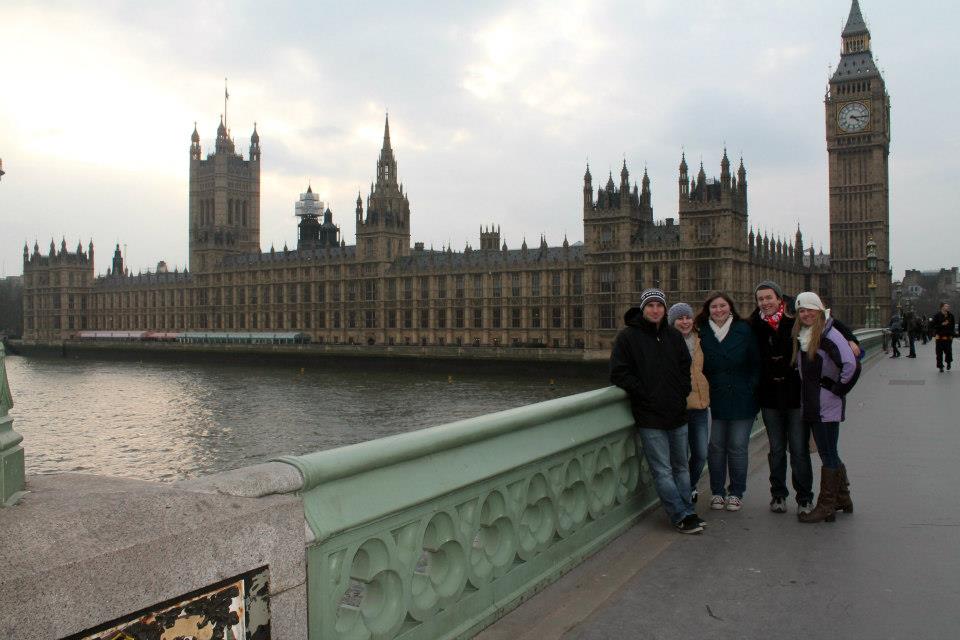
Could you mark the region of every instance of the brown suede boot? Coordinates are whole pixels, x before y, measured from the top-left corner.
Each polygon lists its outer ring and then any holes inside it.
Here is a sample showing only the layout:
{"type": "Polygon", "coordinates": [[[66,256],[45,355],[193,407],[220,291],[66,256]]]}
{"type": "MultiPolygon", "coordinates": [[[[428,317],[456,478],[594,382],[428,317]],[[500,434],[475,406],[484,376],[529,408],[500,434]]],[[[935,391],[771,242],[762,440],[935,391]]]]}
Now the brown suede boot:
{"type": "Polygon", "coordinates": [[[839,469],[830,469],[823,467],[821,471],[820,493],[815,508],[809,513],[798,513],[798,521],[806,523],[834,522],[837,500],[837,489],[839,474],[839,469]]]}
{"type": "Polygon", "coordinates": [[[845,465],[840,463],[837,488],[837,497],[836,510],[848,513],[852,513],[854,509],[849,489],[849,482],[845,465]]]}

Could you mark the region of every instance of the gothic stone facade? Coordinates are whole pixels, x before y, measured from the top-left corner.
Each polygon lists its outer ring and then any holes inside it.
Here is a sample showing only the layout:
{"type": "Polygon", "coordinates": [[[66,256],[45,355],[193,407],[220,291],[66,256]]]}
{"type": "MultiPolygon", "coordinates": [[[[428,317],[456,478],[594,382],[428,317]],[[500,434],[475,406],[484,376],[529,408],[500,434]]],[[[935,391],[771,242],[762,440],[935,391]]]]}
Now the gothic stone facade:
{"type": "Polygon", "coordinates": [[[47,257],[24,249],[25,308],[24,329],[26,339],[45,341],[68,339],[81,330],[226,331],[301,331],[322,343],[498,346],[534,344],[560,348],[608,349],[625,312],[645,286],[665,288],[669,300],[699,303],[713,288],[730,292],[744,313],[751,311],[753,284],[770,277],[789,291],[826,288],[826,257],[804,253],[799,229],[793,243],[761,237],[748,230],[746,170],[741,162],[735,178],[724,152],[719,179],[708,179],[703,168],[691,179],[684,159],[680,164],[678,217],[655,222],[650,204],[649,177],[631,187],[625,162],[618,187],[611,178],[594,193],[589,167],[584,179],[584,244],[549,247],[543,237],[537,246],[508,249],[496,228],[481,229],[480,249],[434,251],[410,242],[411,207],[398,175],[387,122],[374,182],[365,203],[359,194],[356,205],[356,244],[324,240],[302,232],[297,250],[259,251],[259,137],[254,130],[248,161],[239,156],[221,123],[215,152],[201,161],[198,135],[194,133],[190,150],[190,271],[132,275],[125,269],[118,245],[111,269],[103,276],[95,276],[92,243],[87,253],[52,249],[47,257]]]}

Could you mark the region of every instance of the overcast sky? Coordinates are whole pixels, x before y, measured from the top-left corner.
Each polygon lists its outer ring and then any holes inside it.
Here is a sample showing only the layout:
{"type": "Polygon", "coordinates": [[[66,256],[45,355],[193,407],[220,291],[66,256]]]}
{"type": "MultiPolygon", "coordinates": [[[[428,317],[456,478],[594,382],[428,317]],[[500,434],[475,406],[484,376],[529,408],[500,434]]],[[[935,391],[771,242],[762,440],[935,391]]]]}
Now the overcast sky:
{"type": "MultiPolygon", "coordinates": [[[[183,268],[187,259],[188,146],[195,120],[207,154],[222,112],[224,77],[229,77],[229,127],[245,157],[254,121],[262,143],[261,248],[296,246],[294,204],[309,182],[328,204],[348,243],[354,240],[353,208],[358,189],[367,195],[382,139],[384,111],[388,109],[399,175],[410,195],[412,240],[462,250],[467,241],[476,247],[481,224],[498,223],[510,248],[537,241],[543,232],[551,245],[582,240],[582,175],[588,158],[596,186],[626,158],[633,182],[649,167],[655,218],[677,216],[677,168],[682,147],[693,166],[702,158],[708,175],[717,175],[724,144],[734,160],[742,153],[748,173],[751,224],[791,238],[799,221],[807,243],[828,249],[827,180],[823,99],[830,66],[839,60],[840,34],[850,9],[849,0],[670,0],[502,2],[87,2],[18,3],[5,0],[0,19],[0,153],[6,174],[0,183],[0,275],[20,274],[23,240],[47,250],[51,238],[96,243],[98,273],[105,272],[114,243],[125,246],[132,271],[154,269],[158,260],[183,268]]],[[[933,268],[960,264],[960,215],[955,189],[960,148],[957,4],[943,0],[920,2],[860,1],[893,104],[890,181],[893,270],[898,279],[905,268],[933,268]]]]}

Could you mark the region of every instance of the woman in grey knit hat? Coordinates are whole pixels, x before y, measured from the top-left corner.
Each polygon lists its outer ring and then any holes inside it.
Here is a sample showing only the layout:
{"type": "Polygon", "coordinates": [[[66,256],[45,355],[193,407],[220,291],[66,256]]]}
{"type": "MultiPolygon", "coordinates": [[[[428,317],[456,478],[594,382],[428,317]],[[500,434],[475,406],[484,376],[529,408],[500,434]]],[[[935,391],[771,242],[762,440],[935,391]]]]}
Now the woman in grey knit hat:
{"type": "Polygon", "coordinates": [[[703,354],[700,344],[700,339],[695,327],[693,308],[687,303],[676,303],[668,310],[668,323],[680,332],[691,355],[691,391],[687,399],[688,425],[688,437],[690,450],[689,469],[691,492],[691,501],[696,503],[698,495],[697,486],[707,460],[709,439],[710,405],[709,383],[703,373],[703,354]]]}

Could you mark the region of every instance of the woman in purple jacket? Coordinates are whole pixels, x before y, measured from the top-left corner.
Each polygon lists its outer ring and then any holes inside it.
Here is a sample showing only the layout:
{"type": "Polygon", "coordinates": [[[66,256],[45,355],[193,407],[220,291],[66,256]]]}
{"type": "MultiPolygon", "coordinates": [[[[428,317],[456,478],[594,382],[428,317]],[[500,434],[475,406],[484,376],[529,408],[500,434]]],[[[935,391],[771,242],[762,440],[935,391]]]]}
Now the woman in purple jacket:
{"type": "Polygon", "coordinates": [[[860,366],[847,341],[833,325],[833,321],[818,295],[812,292],[803,292],[796,297],[797,321],[792,332],[795,338],[794,357],[801,379],[801,397],[802,419],[810,425],[822,463],[820,493],[815,507],[811,512],[797,514],[801,522],[833,522],[837,508],[852,513],[845,467],[838,456],[839,423],[844,420],[845,396],[856,382],[860,372],[860,366]]]}

